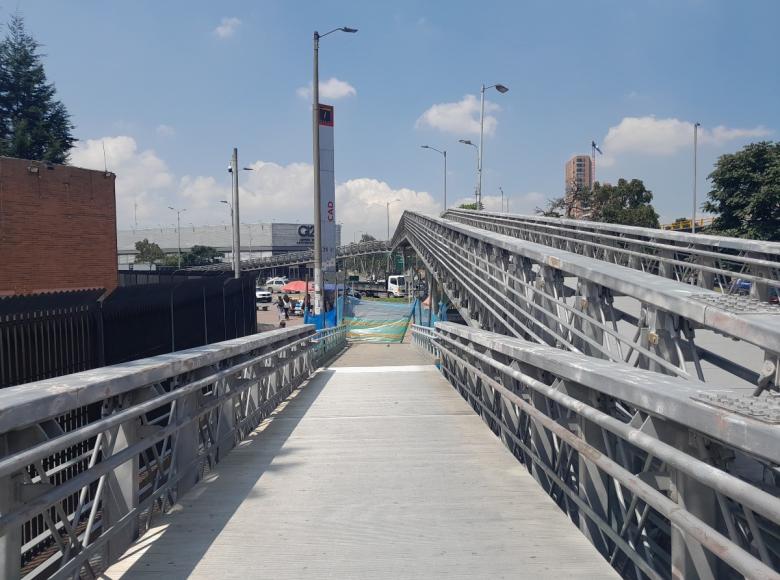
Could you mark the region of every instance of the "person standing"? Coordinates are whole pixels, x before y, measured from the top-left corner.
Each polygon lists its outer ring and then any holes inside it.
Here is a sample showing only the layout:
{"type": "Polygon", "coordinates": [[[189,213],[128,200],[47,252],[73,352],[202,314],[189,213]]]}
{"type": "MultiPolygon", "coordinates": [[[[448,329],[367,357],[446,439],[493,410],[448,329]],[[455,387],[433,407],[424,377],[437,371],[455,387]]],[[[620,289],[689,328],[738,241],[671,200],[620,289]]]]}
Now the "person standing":
{"type": "Polygon", "coordinates": [[[284,302],[282,296],[279,296],[277,300],[277,311],[279,319],[279,327],[285,327],[286,325],[285,319],[285,315],[284,302]]]}
{"type": "Polygon", "coordinates": [[[283,296],[284,311],[285,315],[285,320],[289,320],[289,316],[292,305],[290,297],[285,293],[283,296]]]}

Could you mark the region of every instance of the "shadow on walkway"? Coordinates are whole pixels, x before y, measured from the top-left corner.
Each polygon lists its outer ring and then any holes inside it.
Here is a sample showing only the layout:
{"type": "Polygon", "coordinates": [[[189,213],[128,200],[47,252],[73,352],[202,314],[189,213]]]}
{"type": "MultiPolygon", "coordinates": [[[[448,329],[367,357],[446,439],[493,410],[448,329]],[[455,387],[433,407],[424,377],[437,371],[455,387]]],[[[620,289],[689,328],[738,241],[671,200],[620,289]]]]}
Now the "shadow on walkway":
{"type": "Polygon", "coordinates": [[[265,472],[294,468],[295,448],[282,448],[305,414],[318,397],[334,373],[330,371],[320,371],[287,398],[273,414],[246,439],[237,445],[216,469],[186,493],[168,513],[153,523],[153,527],[131,547],[103,578],[165,578],[171,580],[188,578],[239,507],[248,498],[262,494],[255,486],[265,472]]]}

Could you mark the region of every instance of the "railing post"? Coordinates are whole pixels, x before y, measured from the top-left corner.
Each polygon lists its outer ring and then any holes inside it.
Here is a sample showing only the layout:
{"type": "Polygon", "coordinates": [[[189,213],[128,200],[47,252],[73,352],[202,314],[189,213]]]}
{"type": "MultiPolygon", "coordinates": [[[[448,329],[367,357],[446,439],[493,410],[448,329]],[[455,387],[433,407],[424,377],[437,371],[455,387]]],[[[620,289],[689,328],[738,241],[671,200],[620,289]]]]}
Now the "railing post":
{"type": "MultiPolygon", "coordinates": [[[[578,283],[577,301],[576,308],[596,320],[600,320],[603,299],[600,285],[580,279],[578,283]]],[[[592,322],[575,317],[573,321],[575,328],[600,345],[604,345],[604,332],[602,328],[592,322]]],[[[578,337],[573,337],[574,343],[583,353],[599,358],[605,358],[603,352],[578,337]]]]}
{"type": "MultiPolygon", "coordinates": [[[[179,423],[186,423],[178,430],[175,440],[175,475],[180,478],[176,486],[176,495],[178,501],[199,479],[199,471],[198,466],[194,464],[197,457],[199,444],[199,420],[196,416],[200,401],[200,392],[196,391],[179,399],[176,404],[175,421],[179,423]]],[[[194,373],[189,377],[193,380],[198,379],[198,374],[205,375],[209,369],[205,372],[194,373]]],[[[181,382],[185,380],[182,375],[173,380],[181,382]]]]}
{"type": "MultiPolygon", "coordinates": [[[[0,577],[7,580],[18,580],[20,576],[22,535],[20,526],[14,526],[0,535],[0,577]]],[[[21,478],[18,474],[0,477],[0,516],[4,516],[22,505],[21,498],[21,478]]],[[[0,458],[9,455],[12,450],[8,440],[8,435],[0,435],[0,458]]]]}
{"type": "MultiPolygon", "coordinates": [[[[139,457],[136,456],[115,468],[107,477],[107,488],[103,492],[103,529],[105,530],[116,524],[131,511],[138,507],[138,491],[139,457]]],[[[136,539],[138,532],[137,517],[135,522],[124,526],[122,530],[112,535],[107,545],[107,561],[113,562],[119,559],[132,542],[136,539]]],[[[138,439],[138,420],[134,419],[122,423],[112,434],[114,438],[112,456],[133,445],[138,439]]],[[[118,411],[131,406],[136,402],[133,395],[124,396],[123,406],[113,411],[118,411]]]]}
{"type": "MultiPolygon", "coordinates": [[[[724,577],[720,573],[718,561],[711,553],[694,540],[689,538],[675,525],[671,523],[671,569],[673,578],[683,578],[687,580],[707,580],[724,577]]],[[[712,488],[677,470],[672,470],[672,489],[671,498],[682,508],[715,529],[719,529],[718,518],[717,497],[712,488]]],[[[687,427],[667,422],[650,419],[659,439],[691,455],[691,460],[700,460],[711,463],[712,461],[705,449],[700,435],[694,434],[687,427]]]]}
{"type": "MultiPolygon", "coordinates": [[[[609,521],[610,482],[609,477],[603,474],[595,464],[589,461],[582,454],[578,454],[578,470],[579,494],[600,518],[604,521],[609,521]]],[[[590,446],[596,449],[605,455],[609,455],[601,427],[584,418],[580,417],[579,421],[580,437],[590,446]]],[[[608,548],[599,526],[580,511],[579,520],[579,527],[582,532],[591,542],[601,554],[608,554],[608,548]]],[[[565,390],[567,394],[584,402],[593,408],[602,409],[603,403],[598,393],[578,385],[571,385],[567,383],[565,390]]]]}

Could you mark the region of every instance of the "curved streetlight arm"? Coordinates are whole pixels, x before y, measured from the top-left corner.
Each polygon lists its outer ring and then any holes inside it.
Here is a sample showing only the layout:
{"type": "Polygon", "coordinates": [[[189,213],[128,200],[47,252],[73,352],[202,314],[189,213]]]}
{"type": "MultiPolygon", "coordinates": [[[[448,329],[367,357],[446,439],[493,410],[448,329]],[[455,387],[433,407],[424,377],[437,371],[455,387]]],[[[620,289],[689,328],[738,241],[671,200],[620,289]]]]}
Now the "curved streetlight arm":
{"type": "Polygon", "coordinates": [[[426,145],[422,145],[421,148],[428,149],[435,151],[443,155],[446,155],[446,151],[440,150],[436,148],[426,145]]]}
{"type": "Polygon", "coordinates": [[[344,26],[345,27],[338,27],[323,34],[319,34],[318,32],[314,31],[315,38],[319,39],[329,35],[335,32],[340,31],[348,33],[354,33],[358,32],[358,29],[348,27],[344,26]]]}

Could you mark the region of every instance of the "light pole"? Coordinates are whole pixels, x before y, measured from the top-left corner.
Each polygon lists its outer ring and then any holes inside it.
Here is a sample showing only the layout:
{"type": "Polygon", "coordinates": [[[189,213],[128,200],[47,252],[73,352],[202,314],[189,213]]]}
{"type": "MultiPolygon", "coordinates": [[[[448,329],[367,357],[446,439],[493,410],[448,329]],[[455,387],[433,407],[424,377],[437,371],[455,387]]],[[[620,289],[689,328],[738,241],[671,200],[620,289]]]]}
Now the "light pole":
{"type": "Polygon", "coordinates": [[[502,187],[500,185],[499,188],[501,195],[501,212],[504,212],[504,192],[502,187]]]}
{"type": "Polygon", "coordinates": [[[252,257],[253,248],[252,235],[252,224],[250,223],[243,223],[242,225],[246,226],[248,228],[249,236],[249,254],[250,252],[249,258],[251,261],[252,257]]]}
{"type": "Polygon", "coordinates": [[[478,193],[477,208],[481,209],[482,178],[483,141],[484,125],[484,96],[487,89],[495,88],[500,93],[505,93],[509,90],[506,86],[499,83],[485,87],[484,83],[481,87],[481,104],[480,127],[479,162],[478,160],[478,193]]]}
{"type": "Polygon", "coordinates": [[[390,238],[390,216],[389,212],[390,206],[393,203],[401,201],[400,198],[396,198],[396,199],[386,202],[387,214],[387,239],[389,242],[390,238]]]}
{"type": "Polygon", "coordinates": [[[691,232],[695,234],[696,232],[697,186],[697,156],[698,134],[698,129],[701,125],[698,121],[694,125],[694,133],[693,177],[693,206],[691,226],[691,232]]]}
{"type": "Polygon", "coordinates": [[[421,148],[426,149],[432,150],[439,153],[443,155],[444,163],[444,210],[447,210],[447,150],[440,150],[430,146],[426,145],[421,145],[421,148]]]}
{"type": "Polygon", "coordinates": [[[318,56],[320,39],[335,32],[340,31],[348,33],[356,33],[357,29],[346,27],[340,27],[323,34],[313,31],[313,73],[312,96],[313,163],[314,179],[314,268],[315,284],[314,311],[315,315],[320,315],[321,307],[324,303],[324,289],[322,265],[321,197],[320,184],[320,155],[319,132],[319,105],[318,56]]]}
{"type": "Polygon", "coordinates": [[[237,148],[233,148],[230,166],[228,170],[232,175],[232,202],[231,209],[233,261],[234,271],[234,278],[238,279],[240,276],[240,233],[239,210],[239,196],[238,173],[238,159],[237,148]]]}
{"type": "MultiPolygon", "coordinates": [[[[470,140],[464,139],[460,139],[459,143],[473,147],[474,147],[477,153],[477,173],[479,173],[479,166],[480,162],[479,153],[479,147],[470,140]]],[[[479,210],[479,200],[478,185],[475,185],[475,202],[476,200],[475,208],[479,210]]]]}
{"type": "Polygon", "coordinates": [[[180,217],[181,213],[185,212],[187,209],[178,209],[178,210],[173,207],[169,206],[169,209],[177,213],[177,224],[178,246],[178,269],[181,269],[181,238],[180,217]]]}
{"type": "MultiPolygon", "coordinates": [[[[237,148],[233,148],[231,160],[228,170],[232,177],[232,204],[224,200],[220,201],[229,205],[231,212],[232,234],[233,264],[234,266],[234,278],[240,278],[240,227],[239,204],[238,162],[238,157],[237,148]]],[[[249,167],[244,167],[243,170],[248,171],[254,170],[249,167]]]]}
{"type": "MultiPolygon", "coordinates": [[[[390,240],[390,216],[389,212],[390,206],[393,203],[401,201],[400,198],[396,198],[396,199],[386,202],[387,216],[387,239],[388,243],[390,240]]],[[[391,252],[388,252],[387,256],[386,269],[387,275],[389,275],[390,263],[391,252]]]]}

